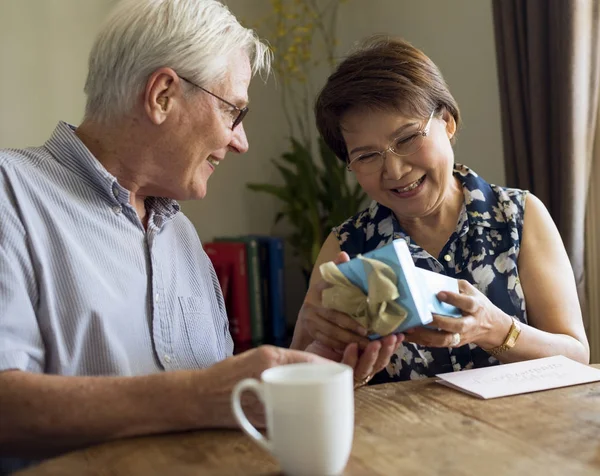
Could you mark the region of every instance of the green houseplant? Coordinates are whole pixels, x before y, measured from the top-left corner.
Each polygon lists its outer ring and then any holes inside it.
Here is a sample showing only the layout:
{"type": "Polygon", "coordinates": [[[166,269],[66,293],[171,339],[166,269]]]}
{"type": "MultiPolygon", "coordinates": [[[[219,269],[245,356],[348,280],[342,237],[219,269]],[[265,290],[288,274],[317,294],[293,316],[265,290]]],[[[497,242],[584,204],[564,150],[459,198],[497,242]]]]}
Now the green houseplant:
{"type": "Polygon", "coordinates": [[[268,26],[273,40],[274,67],[280,86],[281,102],[290,131],[290,149],[281,154],[280,158],[272,161],[284,180],[282,185],[251,183],[247,185],[251,190],[268,193],[278,198],[282,206],[274,222],[286,219],[293,229],[288,239],[295,255],[299,257],[303,273],[308,277],[316,260],[320,247],[332,228],[357,212],[365,199],[365,195],[359,185],[350,181],[344,164],[336,158],[321,138],[314,133],[312,106],[316,95],[312,86],[312,74],[320,66],[326,66],[330,71],[334,64],[336,40],[334,36],[338,7],[345,0],[271,0],[273,14],[258,26],[268,26]]]}

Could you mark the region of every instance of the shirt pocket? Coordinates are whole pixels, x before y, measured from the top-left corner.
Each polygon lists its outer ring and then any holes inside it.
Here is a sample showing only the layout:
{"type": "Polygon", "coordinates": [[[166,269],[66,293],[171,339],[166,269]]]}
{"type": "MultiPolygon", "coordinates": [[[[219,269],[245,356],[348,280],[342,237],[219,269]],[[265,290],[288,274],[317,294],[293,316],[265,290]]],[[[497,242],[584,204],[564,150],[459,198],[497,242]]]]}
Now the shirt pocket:
{"type": "Polygon", "coordinates": [[[187,354],[192,356],[198,368],[205,368],[214,364],[223,359],[222,344],[218,338],[215,326],[214,315],[210,302],[205,300],[202,296],[179,296],[178,299],[182,317],[182,325],[184,332],[183,341],[184,347],[187,347],[187,354]]]}

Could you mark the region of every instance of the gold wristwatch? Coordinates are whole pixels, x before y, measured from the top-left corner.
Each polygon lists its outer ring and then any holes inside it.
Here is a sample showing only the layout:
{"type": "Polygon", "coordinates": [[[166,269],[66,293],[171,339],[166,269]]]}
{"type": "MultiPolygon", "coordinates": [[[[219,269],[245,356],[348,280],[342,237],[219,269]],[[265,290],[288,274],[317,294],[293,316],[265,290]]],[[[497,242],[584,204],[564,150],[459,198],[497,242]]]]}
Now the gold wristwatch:
{"type": "Polygon", "coordinates": [[[519,337],[521,332],[520,321],[515,318],[511,316],[512,318],[512,324],[508,333],[504,341],[501,345],[488,350],[487,351],[490,355],[495,356],[510,349],[514,347],[519,337]]]}

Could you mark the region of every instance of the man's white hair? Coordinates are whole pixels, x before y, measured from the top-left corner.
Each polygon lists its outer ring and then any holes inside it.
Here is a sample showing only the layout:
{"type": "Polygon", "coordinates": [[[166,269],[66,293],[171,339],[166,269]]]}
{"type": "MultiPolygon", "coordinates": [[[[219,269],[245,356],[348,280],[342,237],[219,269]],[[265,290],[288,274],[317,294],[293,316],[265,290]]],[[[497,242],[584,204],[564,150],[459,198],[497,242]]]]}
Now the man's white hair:
{"type": "Polygon", "coordinates": [[[250,59],[253,74],[258,72],[268,74],[272,55],[267,46],[261,42],[253,30],[242,27],[226,6],[215,0],[120,0],[103,25],[90,53],[88,75],[84,90],[87,96],[86,118],[101,122],[113,119],[132,110],[136,100],[143,91],[149,76],[160,67],[170,67],[182,76],[206,87],[223,79],[229,66],[230,56],[241,49],[247,53],[250,59]]]}

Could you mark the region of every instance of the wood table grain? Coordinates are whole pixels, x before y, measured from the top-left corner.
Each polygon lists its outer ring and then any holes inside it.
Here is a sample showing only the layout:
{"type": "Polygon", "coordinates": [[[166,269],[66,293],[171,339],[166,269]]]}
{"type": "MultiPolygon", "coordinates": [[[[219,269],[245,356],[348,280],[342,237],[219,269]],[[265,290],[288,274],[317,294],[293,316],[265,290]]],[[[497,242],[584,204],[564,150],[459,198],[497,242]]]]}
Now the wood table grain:
{"type": "MultiPolygon", "coordinates": [[[[600,475],[600,382],[491,400],[481,400],[440,385],[433,379],[370,386],[357,390],[355,395],[356,421],[353,451],[344,475],[510,475],[600,475]]],[[[68,475],[279,475],[279,468],[275,460],[239,431],[214,430],[136,438],[116,441],[63,455],[19,473],[23,476],[68,475]]]]}

